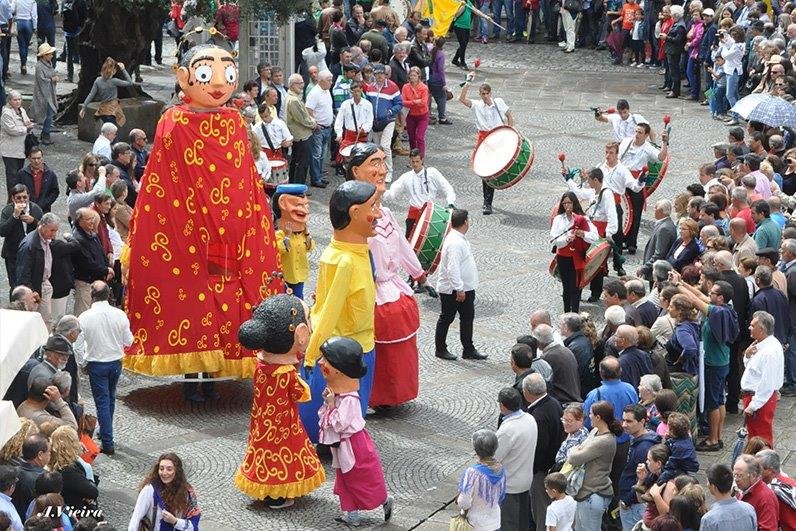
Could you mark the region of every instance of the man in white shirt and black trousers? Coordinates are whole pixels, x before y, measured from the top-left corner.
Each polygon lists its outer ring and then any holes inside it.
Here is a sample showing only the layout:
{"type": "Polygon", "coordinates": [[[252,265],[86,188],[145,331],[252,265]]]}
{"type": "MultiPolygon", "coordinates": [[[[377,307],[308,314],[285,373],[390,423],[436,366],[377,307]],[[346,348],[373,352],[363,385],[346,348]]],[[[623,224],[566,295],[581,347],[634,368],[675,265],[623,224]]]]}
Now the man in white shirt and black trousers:
{"type": "Polygon", "coordinates": [[[78,319],[85,339],[86,349],[83,364],[88,370],[91,389],[96,407],[102,445],[101,452],[110,455],[115,454],[112,425],[115,406],[116,387],[121,373],[124,349],[132,344],[133,337],[127,315],[121,310],[109,305],[110,289],[105,282],[97,280],[91,284],[91,307],[80,315],[78,319]]]}
{"type": "Polygon", "coordinates": [[[470,244],[465,236],[469,228],[468,211],[456,209],[451,216],[451,229],[445,238],[442,248],[440,265],[438,271],[437,289],[441,303],[441,313],[436,325],[435,342],[436,357],[452,361],[457,357],[447,350],[446,338],[449,327],[458,311],[460,319],[460,337],[463,349],[462,358],[480,360],[488,358],[476,350],[472,342],[473,328],[475,291],[478,285],[478,273],[470,244]]]}
{"type": "Polygon", "coordinates": [[[382,196],[382,201],[393,201],[403,195],[409,195],[409,207],[405,221],[406,227],[406,235],[408,239],[425,203],[429,201],[434,202],[438,195],[444,196],[445,204],[452,209],[456,199],[455,191],[446,178],[435,167],[425,167],[423,159],[419,149],[415,148],[410,151],[410,164],[411,170],[400,176],[382,196]]]}

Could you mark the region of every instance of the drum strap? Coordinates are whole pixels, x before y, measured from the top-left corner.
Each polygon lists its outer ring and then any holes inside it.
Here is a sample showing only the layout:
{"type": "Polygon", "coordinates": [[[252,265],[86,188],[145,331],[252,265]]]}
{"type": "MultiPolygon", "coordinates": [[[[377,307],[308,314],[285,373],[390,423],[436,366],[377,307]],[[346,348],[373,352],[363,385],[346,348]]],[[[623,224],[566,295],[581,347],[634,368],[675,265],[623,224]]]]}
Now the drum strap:
{"type": "Polygon", "coordinates": [[[275,152],[275,148],[269,134],[265,125],[265,123],[261,123],[261,129],[263,133],[270,150],[275,152]]]}
{"type": "Polygon", "coordinates": [[[498,115],[500,120],[503,125],[506,125],[506,123],[498,107],[497,100],[493,101],[494,107],[498,115]]]}

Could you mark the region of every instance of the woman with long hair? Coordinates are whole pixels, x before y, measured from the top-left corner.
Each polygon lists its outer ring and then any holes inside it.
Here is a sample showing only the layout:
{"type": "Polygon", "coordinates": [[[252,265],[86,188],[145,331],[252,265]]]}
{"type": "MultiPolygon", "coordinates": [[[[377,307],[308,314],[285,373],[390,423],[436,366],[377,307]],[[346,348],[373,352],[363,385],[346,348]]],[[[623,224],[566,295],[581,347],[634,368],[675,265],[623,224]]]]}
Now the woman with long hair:
{"type": "Polygon", "coordinates": [[[95,509],[97,506],[98,488],[91,466],[84,462],[80,457],[83,452],[83,448],[78,437],[77,431],[72,426],[60,426],[50,435],[51,453],[49,467],[51,471],[61,473],[64,485],[61,494],[64,498],[65,504],[76,509],[85,508],[95,509]]]}
{"type": "Polygon", "coordinates": [[[0,449],[0,465],[20,466],[24,461],[22,458],[22,447],[24,442],[28,436],[39,433],[39,428],[34,421],[23,417],[20,420],[20,428],[0,449]]]}
{"type": "Polygon", "coordinates": [[[603,400],[595,403],[591,406],[589,417],[593,428],[584,442],[569,452],[568,463],[574,467],[586,466],[581,487],[573,497],[577,502],[576,519],[580,531],[600,531],[603,514],[608,508],[613,497],[613,488],[610,474],[616,449],[616,437],[623,432],[621,425],[615,418],[613,404],[603,400]]]}
{"type": "Polygon", "coordinates": [[[445,54],[443,50],[446,40],[443,36],[435,38],[433,46],[430,52],[432,62],[429,68],[428,86],[431,94],[437,107],[437,113],[438,117],[436,123],[444,125],[449,125],[453,123],[446,116],[447,90],[445,70],[445,54]]]}
{"type": "Polygon", "coordinates": [[[23,168],[26,156],[25,149],[25,136],[30,132],[34,125],[22,105],[22,97],[20,92],[16,90],[9,90],[6,104],[2,109],[0,116],[0,154],[4,163],[7,191],[14,185],[17,173],[23,168]]]}
{"type": "Polygon", "coordinates": [[[153,529],[164,530],[171,530],[176,529],[188,531],[198,531],[201,512],[198,506],[195,492],[186,477],[181,459],[175,453],[166,453],[161,455],[149,473],[141,484],[140,491],[128,528],[129,531],[136,531],[144,518],[148,517],[153,529]]]}
{"type": "Polygon", "coordinates": [[[107,57],[103,63],[100,72],[100,76],[95,79],[90,92],[87,96],[79,113],[80,118],[84,117],[86,106],[95,100],[99,100],[100,104],[95,114],[103,123],[109,122],[121,127],[125,123],[126,119],[118,99],[118,88],[132,86],[133,82],[123,63],[117,62],[112,57],[107,57]],[[118,68],[124,79],[114,78],[118,68]]]}
{"type": "Polygon", "coordinates": [[[558,207],[557,214],[553,219],[550,232],[551,240],[555,245],[555,251],[559,274],[563,287],[562,295],[564,306],[564,312],[578,312],[580,303],[582,290],[580,286],[585,266],[585,256],[590,245],[598,240],[599,235],[595,227],[584,214],[579,201],[574,192],[568,191],[561,196],[558,207]]]}

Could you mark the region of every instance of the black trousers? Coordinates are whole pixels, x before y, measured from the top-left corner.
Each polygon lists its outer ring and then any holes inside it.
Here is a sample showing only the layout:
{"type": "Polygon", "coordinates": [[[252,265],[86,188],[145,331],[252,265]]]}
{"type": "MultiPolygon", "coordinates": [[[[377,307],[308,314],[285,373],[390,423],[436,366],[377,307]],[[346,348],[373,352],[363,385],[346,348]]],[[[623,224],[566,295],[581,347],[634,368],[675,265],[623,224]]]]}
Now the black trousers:
{"type": "Polygon", "coordinates": [[[79,60],[79,45],[78,36],[67,36],[65,39],[67,71],[67,79],[73,79],[74,71],[74,63],[79,60]]]}
{"type": "Polygon", "coordinates": [[[4,258],[5,265],[8,277],[9,287],[9,294],[17,286],[16,263],[16,257],[11,258],[4,258]]]}
{"type": "Polygon", "coordinates": [[[574,312],[579,312],[579,306],[581,298],[581,294],[582,290],[578,288],[576,270],[575,271],[574,261],[572,257],[557,255],[557,260],[559,272],[563,287],[562,295],[565,313],[574,312]]]}
{"type": "Polygon", "coordinates": [[[447,350],[447,346],[446,339],[449,328],[458,312],[460,320],[460,338],[464,353],[469,353],[475,350],[472,338],[473,332],[475,289],[465,292],[465,300],[461,302],[456,301],[455,293],[449,294],[440,293],[439,296],[441,304],[441,313],[436,324],[435,341],[436,351],[441,352],[447,350]]]}
{"type": "Polygon", "coordinates": [[[531,516],[530,511],[531,500],[530,495],[530,491],[525,491],[520,493],[506,494],[501,507],[501,531],[528,531],[530,527],[531,516]]]}
{"type": "Polygon", "coordinates": [[[289,183],[294,184],[307,184],[307,175],[309,166],[310,154],[310,143],[309,138],[304,140],[294,140],[292,146],[292,151],[289,168],[289,183]]]}
{"type": "MultiPolygon", "coordinates": [[[[205,382],[183,382],[183,394],[186,399],[197,394],[201,385],[202,394],[208,397],[214,392],[214,381],[207,381],[205,382]]],[[[185,375],[188,378],[198,378],[200,373],[190,373],[185,375]]],[[[210,378],[210,373],[201,373],[202,378],[210,378]]]]}
{"type": "Polygon", "coordinates": [[[638,247],[637,243],[641,220],[644,201],[644,197],[642,192],[635,192],[629,191],[632,207],[633,205],[633,215],[631,223],[631,229],[626,239],[626,247],[635,249],[638,247]]]}
{"type": "Polygon", "coordinates": [[[494,195],[495,189],[487,185],[485,181],[482,180],[483,202],[484,206],[492,206],[494,195]]]}
{"type": "Polygon", "coordinates": [[[6,35],[0,38],[0,56],[2,56],[3,62],[2,75],[3,79],[7,78],[8,73],[11,45],[11,40],[12,38],[9,31],[9,24],[0,25],[0,32],[6,35]]]}
{"type": "Polygon", "coordinates": [[[17,174],[20,172],[24,165],[25,159],[23,158],[2,157],[4,166],[7,191],[9,195],[9,201],[10,199],[10,190],[17,182],[17,174]]]}
{"type": "Polygon", "coordinates": [[[682,76],[681,63],[681,53],[676,54],[667,54],[667,60],[670,72],[671,80],[671,90],[674,95],[679,97],[681,93],[681,80],[682,76]]]}
{"type": "Polygon", "coordinates": [[[458,43],[458,47],[452,60],[454,63],[459,62],[465,63],[465,59],[466,49],[469,41],[470,33],[470,29],[454,27],[454,32],[456,36],[458,43]]]}

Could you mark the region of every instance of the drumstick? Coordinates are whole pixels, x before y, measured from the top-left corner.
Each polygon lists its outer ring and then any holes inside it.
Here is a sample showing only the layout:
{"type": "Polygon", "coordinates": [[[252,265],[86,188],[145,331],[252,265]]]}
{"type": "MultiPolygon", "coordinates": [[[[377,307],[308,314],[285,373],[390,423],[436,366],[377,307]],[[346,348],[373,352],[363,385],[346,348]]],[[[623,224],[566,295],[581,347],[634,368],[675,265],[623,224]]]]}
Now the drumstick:
{"type": "Polygon", "coordinates": [[[558,160],[560,161],[562,169],[562,172],[566,173],[566,167],[564,163],[566,156],[564,152],[560,152],[558,155],[558,160]]]}
{"type": "Polygon", "coordinates": [[[667,134],[667,137],[670,136],[671,131],[671,127],[670,125],[672,116],[668,114],[663,115],[664,129],[667,134]]]}
{"type": "Polygon", "coordinates": [[[467,8],[471,10],[471,12],[484,19],[503,30],[508,31],[507,29],[498,23],[493,20],[492,17],[488,16],[478,9],[466,3],[462,0],[459,1],[467,8]]]}

